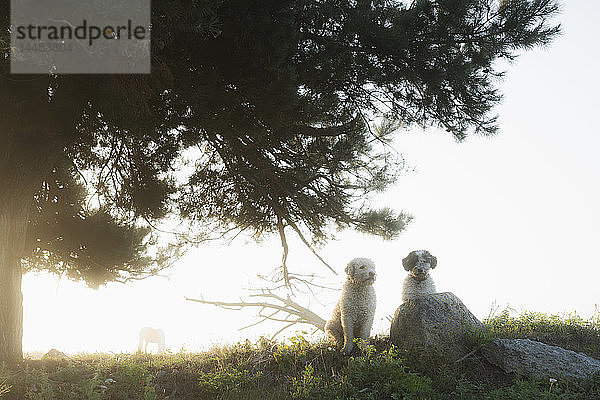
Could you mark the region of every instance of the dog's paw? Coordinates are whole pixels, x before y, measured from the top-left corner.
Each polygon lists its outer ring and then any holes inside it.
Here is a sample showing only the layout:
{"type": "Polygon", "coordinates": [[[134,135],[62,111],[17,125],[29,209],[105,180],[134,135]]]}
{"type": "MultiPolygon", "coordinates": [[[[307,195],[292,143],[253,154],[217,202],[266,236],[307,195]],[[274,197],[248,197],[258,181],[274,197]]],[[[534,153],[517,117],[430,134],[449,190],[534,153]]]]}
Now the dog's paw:
{"type": "Polygon", "coordinates": [[[341,354],[345,356],[347,356],[351,354],[353,349],[353,345],[352,342],[350,342],[346,344],[341,351],[341,354]]]}

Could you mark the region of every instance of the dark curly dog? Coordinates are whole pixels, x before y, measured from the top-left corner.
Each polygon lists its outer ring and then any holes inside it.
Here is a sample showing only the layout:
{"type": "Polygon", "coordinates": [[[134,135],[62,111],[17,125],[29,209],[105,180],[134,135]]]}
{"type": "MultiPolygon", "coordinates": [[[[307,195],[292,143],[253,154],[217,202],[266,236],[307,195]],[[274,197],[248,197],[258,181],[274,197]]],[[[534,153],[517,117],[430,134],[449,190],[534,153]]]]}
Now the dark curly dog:
{"type": "Polygon", "coordinates": [[[402,302],[423,296],[436,293],[435,284],[429,273],[429,270],[435,268],[437,264],[437,259],[426,250],[411,251],[408,256],[402,260],[403,266],[409,273],[404,281],[402,291],[402,302]]]}

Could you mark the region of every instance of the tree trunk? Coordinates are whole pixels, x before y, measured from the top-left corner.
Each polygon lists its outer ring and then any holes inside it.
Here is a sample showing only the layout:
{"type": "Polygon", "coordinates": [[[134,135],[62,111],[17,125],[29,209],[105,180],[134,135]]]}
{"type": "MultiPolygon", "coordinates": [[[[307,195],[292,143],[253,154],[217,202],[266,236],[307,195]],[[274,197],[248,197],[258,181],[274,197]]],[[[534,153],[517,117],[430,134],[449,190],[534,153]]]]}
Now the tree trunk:
{"type": "MultiPolygon", "coordinates": [[[[27,247],[27,233],[29,214],[36,189],[39,185],[39,181],[29,168],[26,168],[24,162],[14,155],[19,149],[14,147],[12,141],[15,136],[2,132],[0,143],[0,292],[0,362],[14,362],[22,360],[23,307],[21,290],[22,272],[21,260],[25,255],[25,251],[27,247]]],[[[32,163],[39,166],[46,157],[42,154],[38,154],[32,163]]]]}
{"type": "MultiPolygon", "coordinates": [[[[27,215],[31,202],[31,198],[20,199],[20,203],[6,204],[0,204],[0,361],[15,362],[22,360],[23,311],[21,286],[22,276],[21,259],[25,249],[27,222],[27,215]]],[[[7,196],[2,196],[4,200],[7,196]]]]}
{"type": "Polygon", "coordinates": [[[4,110],[0,123],[0,363],[4,361],[13,362],[22,360],[23,309],[21,286],[23,269],[20,261],[32,250],[28,241],[28,223],[35,193],[39,190],[43,179],[63,154],[64,144],[60,135],[70,121],[69,117],[76,118],[80,113],[76,107],[72,109],[62,106],[55,106],[48,99],[48,87],[53,79],[49,76],[45,79],[9,80],[0,80],[0,109],[4,110]]]}

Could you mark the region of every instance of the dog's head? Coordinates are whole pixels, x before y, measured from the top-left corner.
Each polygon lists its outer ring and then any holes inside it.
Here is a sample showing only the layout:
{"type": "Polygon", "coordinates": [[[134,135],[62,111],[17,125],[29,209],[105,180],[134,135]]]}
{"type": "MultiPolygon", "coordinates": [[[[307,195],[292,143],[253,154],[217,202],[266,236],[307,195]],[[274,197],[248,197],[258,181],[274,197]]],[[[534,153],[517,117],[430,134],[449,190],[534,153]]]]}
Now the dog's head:
{"type": "Polygon", "coordinates": [[[348,279],[354,283],[365,284],[373,284],[376,278],[375,265],[373,261],[367,258],[353,258],[347,265],[345,269],[348,279]]]}
{"type": "Polygon", "coordinates": [[[401,261],[405,270],[409,271],[409,275],[419,280],[423,280],[427,277],[429,270],[435,268],[437,264],[437,259],[426,250],[419,250],[408,253],[410,254],[401,261]]]}

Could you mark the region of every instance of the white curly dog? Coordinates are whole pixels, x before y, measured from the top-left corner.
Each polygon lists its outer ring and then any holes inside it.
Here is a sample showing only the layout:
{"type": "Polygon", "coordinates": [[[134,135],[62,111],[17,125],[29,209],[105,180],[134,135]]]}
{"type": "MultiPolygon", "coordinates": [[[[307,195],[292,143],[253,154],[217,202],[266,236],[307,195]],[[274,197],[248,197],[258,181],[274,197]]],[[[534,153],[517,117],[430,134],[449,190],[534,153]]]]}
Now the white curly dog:
{"type": "Polygon", "coordinates": [[[141,352],[143,346],[145,354],[147,350],[148,343],[156,343],[158,346],[158,354],[163,354],[165,346],[165,336],[164,332],[160,329],[156,329],[148,327],[145,327],[140,330],[139,335],[138,352],[141,352]]]}
{"type": "Polygon", "coordinates": [[[348,263],[345,269],[348,278],[344,284],[342,294],[334,309],[332,317],[326,324],[326,332],[330,339],[334,340],[338,347],[343,346],[342,351],[344,355],[350,354],[353,348],[355,337],[365,340],[369,338],[374,318],[376,306],[376,297],[373,285],[376,278],[375,265],[373,261],[367,258],[355,258],[348,263]]]}
{"type": "Polygon", "coordinates": [[[408,275],[404,281],[402,291],[402,300],[403,302],[427,295],[436,293],[436,288],[433,280],[429,273],[430,269],[436,268],[437,263],[437,259],[426,250],[411,251],[408,256],[403,259],[402,262],[404,269],[408,271],[408,275]]]}

